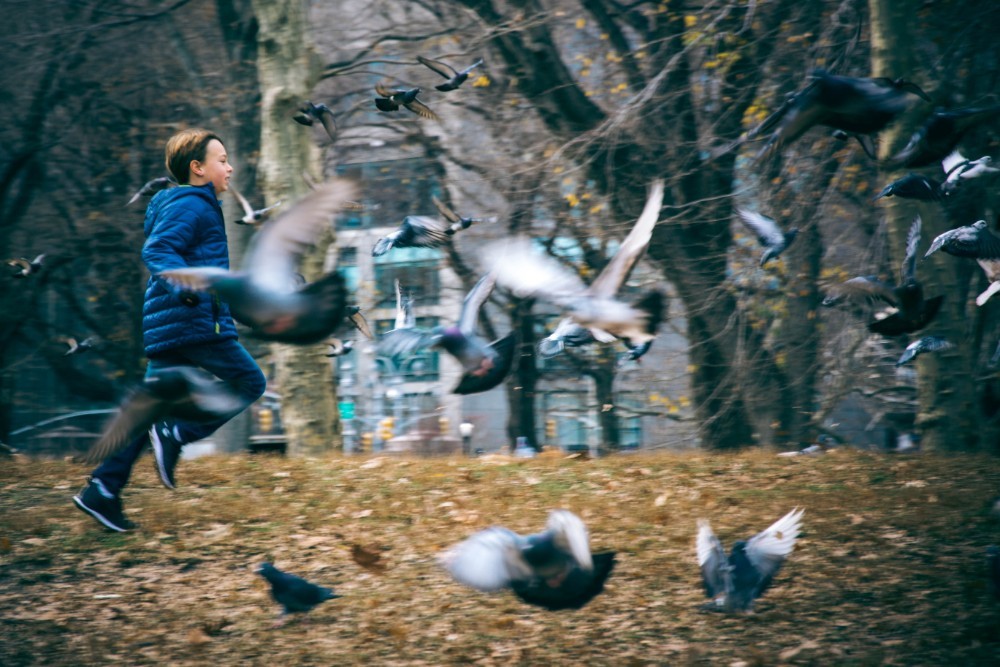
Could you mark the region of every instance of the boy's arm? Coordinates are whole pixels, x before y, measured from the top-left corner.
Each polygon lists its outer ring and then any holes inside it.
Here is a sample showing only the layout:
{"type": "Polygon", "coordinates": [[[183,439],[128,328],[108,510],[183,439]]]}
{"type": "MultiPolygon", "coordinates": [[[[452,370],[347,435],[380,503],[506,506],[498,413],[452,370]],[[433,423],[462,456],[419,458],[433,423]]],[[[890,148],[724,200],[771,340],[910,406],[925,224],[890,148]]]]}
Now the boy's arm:
{"type": "Polygon", "coordinates": [[[196,237],[197,214],[190,210],[173,211],[171,215],[163,215],[154,225],[142,249],[142,258],[151,275],[186,305],[193,306],[198,304],[199,299],[196,294],[175,287],[159,277],[162,272],[167,270],[188,267],[183,254],[194,245],[196,237]]]}

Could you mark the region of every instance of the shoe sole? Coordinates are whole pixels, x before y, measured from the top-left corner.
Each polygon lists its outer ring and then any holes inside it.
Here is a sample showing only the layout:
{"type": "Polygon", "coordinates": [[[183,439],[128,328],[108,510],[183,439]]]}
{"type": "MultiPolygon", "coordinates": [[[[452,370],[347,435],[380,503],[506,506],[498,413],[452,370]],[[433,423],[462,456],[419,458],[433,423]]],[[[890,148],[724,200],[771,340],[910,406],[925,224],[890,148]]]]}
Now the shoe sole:
{"type": "Polygon", "coordinates": [[[109,529],[116,532],[128,532],[129,529],[116,525],[110,521],[101,514],[93,510],[85,505],[79,496],[74,496],[73,501],[78,508],[96,520],[104,526],[109,529]]]}
{"type": "Polygon", "coordinates": [[[152,447],[158,473],[162,483],[165,487],[171,490],[176,490],[175,483],[172,483],[167,474],[163,458],[163,446],[155,427],[150,430],[150,440],[152,447]]]}

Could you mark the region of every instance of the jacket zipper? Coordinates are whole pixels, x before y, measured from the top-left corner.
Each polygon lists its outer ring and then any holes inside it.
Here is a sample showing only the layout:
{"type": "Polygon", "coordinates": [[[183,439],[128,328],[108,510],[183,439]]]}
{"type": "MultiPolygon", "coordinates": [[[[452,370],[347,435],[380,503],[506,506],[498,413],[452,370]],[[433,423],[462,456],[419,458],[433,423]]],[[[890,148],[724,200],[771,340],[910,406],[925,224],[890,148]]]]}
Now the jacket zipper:
{"type": "Polygon", "coordinates": [[[213,294],[212,299],[212,310],[213,314],[214,330],[216,334],[220,334],[220,325],[219,318],[220,304],[218,295],[213,294]]]}

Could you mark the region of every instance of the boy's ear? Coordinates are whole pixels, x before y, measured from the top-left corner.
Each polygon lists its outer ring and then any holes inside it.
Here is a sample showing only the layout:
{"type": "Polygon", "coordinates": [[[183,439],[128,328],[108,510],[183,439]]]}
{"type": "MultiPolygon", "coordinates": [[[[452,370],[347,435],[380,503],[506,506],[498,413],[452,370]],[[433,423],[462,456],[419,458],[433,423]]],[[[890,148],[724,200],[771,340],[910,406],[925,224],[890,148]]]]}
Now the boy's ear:
{"type": "Polygon", "coordinates": [[[202,176],[204,174],[204,170],[201,162],[197,160],[191,160],[189,167],[190,172],[198,176],[202,176]]]}

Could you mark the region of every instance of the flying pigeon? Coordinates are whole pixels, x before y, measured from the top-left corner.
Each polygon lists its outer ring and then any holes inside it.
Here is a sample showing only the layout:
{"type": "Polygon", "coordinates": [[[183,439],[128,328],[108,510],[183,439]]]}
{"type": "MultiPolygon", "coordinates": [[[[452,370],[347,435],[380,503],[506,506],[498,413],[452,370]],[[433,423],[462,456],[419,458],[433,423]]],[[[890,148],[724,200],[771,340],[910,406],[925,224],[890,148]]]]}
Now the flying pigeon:
{"type": "Polygon", "coordinates": [[[882,130],[910,106],[912,95],[930,99],[917,85],[902,79],[874,78],[859,78],[835,75],[817,68],[811,75],[811,80],[804,89],[789,96],[779,108],[748,134],[751,139],[770,132],[768,140],[757,156],[757,160],[781,150],[816,125],[828,126],[856,137],[870,156],[875,154],[870,136],[882,130]]]}
{"type": "Polygon", "coordinates": [[[428,216],[406,216],[397,230],[377,240],[372,249],[372,256],[377,257],[383,255],[394,247],[439,247],[448,243],[456,232],[471,225],[473,219],[459,219],[446,225],[436,218],[428,216]]]}
{"type": "Polygon", "coordinates": [[[97,342],[96,338],[92,337],[79,341],[72,337],[58,337],[56,340],[66,345],[68,349],[63,356],[67,356],[84,353],[94,349],[97,342]]]}
{"type": "Polygon", "coordinates": [[[942,160],[942,167],[946,175],[945,182],[951,186],[957,186],[961,179],[968,180],[988,174],[1000,172],[1000,169],[990,166],[993,159],[989,156],[983,156],[975,160],[968,160],[956,149],[942,160]]]}
{"type": "Polygon", "coordinates": [[[117,414],[111,421],[99,439],[84,456],[84,460],[90,462],[100,461],[129,445],[136,437],[148,431],[153,424],[168,418],[202,423],[212,421],[236,414],[246,407],[246,403],[230,386],[204,370],[188,366],[176,366],[153,370],[130,394],[122,403],[117,414]]]}
{"type": "Polygon", "coordinates": [[[44,253],[36,256],[32,261],[25,258],[14,258],[6,260],[5,264],[11,269],[11,276],[20,279],[38,273],[41,269],[46,255],[44,253]]]}
{"type": "Polygon", "coordinates": [[[545,532],[524,536],[503,527],[495,526],[479,532],[447,550],[439,558],[439,562],[458,582],[481,591],[492,592],[509,588],[523,601],[550,610],[579,609],[601,592],[615,562],[615,552],[591,554],[587,530],[580,518],[566,510],[554,510],[549,513],[545,532]]]}
{"type": "MultiPolygon", "coordinates": [[[[370,341],[375,339],[369,324],[364,316],[360,313],[360,307],[356,305],[346,306],[344,324],[349,323],[366,338],[370,341]]],[[[338,357],[350,353],[354,348],[354,340],[344,340],[338,337],[331,337],[326,340],[326,344],[330,346],[330,351],[324,356],[331,357],[338,357]]],[[[339,328],[345,328],[342,324],[339,328]]]]}
{"type": "Polygon", "coordinates": [[[446,92],[454,90],[460,87],[469,77],[472,70],[484,62],[481,58],[468,67],[460,71],[443,62],[423,57],[418,55],[417,60],[422,64],[440,75],[448,81],[434,87],[441,92],[446,92]]]}
{"type": "Polygon", "coordinates": [[[927,352],[935,352],[953,348],[954,345],[942,337],[938,336],[926,336],[909,344],[906,348],[901,356],[896,363],[897,367],[905,364],[921,354],[927,352]]]}
{"type": "Polygon", "coordinates": [[[752,611],[754,601],[765,592],[787,557],[792,551],[800,531],[800,520],[804,510],[796,508],[761,532],[745,541],[734,542],[728,559],[720,542],[713,532],[708,522],[700,519],[696,543],[697,558],[702,575],[706,596],[713,599],[703,609],[730,613],[752,611]]]}
{"type": "Polygon", "coordinates": [[[991,285],[976,298],[976,306],[982,306],[994,294],[1000,290],[1000,239],[989,231],[983,219],[970,226],[964,226],[943,233],[935,238],[924,257],[928,257],[939,249],[954,256],[975,259],[984,271],[991,285]]]}
{"type": "Polygon", "coordinates": [[[125,205],[129,206],[141,197],[146,196],[150,196],[164,189],[177,186],[177,182],[172,177],[158,177],[147,182],[133,195],[125,205]]]}
{"type": "Polygon", "coordinates": [[[435,196],[432,195],[432,202],[444,218],[453,224],[446,230],[445,234],[452,235],[460,229],[466,229],[474,223],[485,222],[492,223],[498,221],[495,216],[484,218],[464,217],[460,216],[452,209],[435,196]]]}
{"type": "Polygon", "coordinates": [[[976,125],[987,121],[1000,114],[1000,104],[995,106],[934,111],[922,127],[913,134],[905,147],[890,160],[890,164],[913,168],[922,167],[941,161],[950,154],[967,131],[976,125]]]}
{"type": "Polygon", "coordinates": [[[244,212],[243,217],[235,221],[237,224],[246,225],[256,225],[261,223],[269,217],[270,212],[281,205],[281,201],[262,209],[254,209],[243,195],[239,191],[230,186],[230,191],[234,194],[237,199],[244,212]]]}
{"type": "Polygon", "coordinates": [[[333,113],[328,106],[322,103],[316,104],[307,100],[301,105],[293,116],[293,120],[305,126],[313,126],[318,120],[332,141],[336,138],[337,126],[333,113]]]}
{"type": "Polygon", "coordinates": [[[402,106],[422,117],[432,120],[440,120],[437,114],[416,98],[421,88],[403,89],[388,88],[384,83],[378,83],[375,87],[376,93],[380,96],[375,99],[376,108],[384,112],[390,112],[398,110],[402,106]]]}
{"type": "Polygon", "coordinates": [[[343,356],[354,350],[354,340],[343,340],[339,338],[331,338],[326,341],[326,343],[331,349],[323,356],[330,357],[338,357],[343,356]]]}
{"type": "Polygon", "coordinates": [[[282,624],[287,614],[296,613],[306,613],[323,602],[341,597],[335,594],[332,589],[316,585],[297,576],[281,571],[269,563],[262,563],[256,571],[271,585],[271,597],[282,606],[282,613],[278,625],[282,624]]]}
{"type": "MultiPolygon", "coordinates": [[[[651,185],[645,206],[630,232],[622,242],[613,256],[587,289],[593,297],[612,300],[626,281],[646,250],[652,235],[652,231],[658,219],[663,197],[663,180],[657,179],[651,185]]],[[[579,324],[570,316],[560,321],[553,332],[538,343],[538,352],[544,357],[553,357],[567,347],[579,347],[595,341],[608,342],[615,340],[605,332],[598,332],[596,337],[590,330],[579,324]]],[[[649,348],[652,339],[636,345],[629,344],[631,359],[638,360],[649,348]]],[[[654,331],[659,322],[651,322],[654,331]]]]}
{"type": "Polygon", "coordinates": [[[783,251],[794,241],[799,231],[798,228],[792,228],[785,232],[781,230],[774,220],[755,212],[741,208],[737,208],[737,213],[744,225],[756,235],[764,250],[760,260],[760,266],[763,267],[769,260],[778,258],[783,251]]]}
{"type": "Polygon", "coordinates": [[[919,174],[910,173],[887,185],[881,192],[873,198],[873,202],[881,198],[894,196],[924,201],[940,201],[949,191],[943,184],[935,180],[919,174]]]}
{"type": "Polygon", "coordinates": [[[821,302],[824,307],[832,307],[850,298],[860,296],[883,301],[892,306],[897,306],[898,303],[894,285],[884,282],[874,275],[854,277],[834,287],[821,302]]]}
{"type": "Polygon", "coordinates": [[[322,341],[341,324],[346,314],[346,286],[342,276],[334,271],[309,284],[297,286],[295,278],[297,264],[344,204],[355,196],[355,185],[350,181],[337,179],[318,186],[279,216],[263,225],[252,240],[239,272],[212,267],[190,267],[163,271],[161,277],[181,289],[214,292],[227,302],[235,319],[250,327],[253,335],[262,339],[295,344],[308,344],[322,341]]]}

